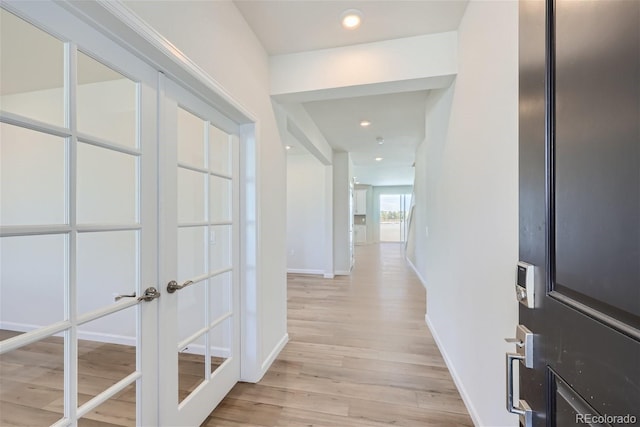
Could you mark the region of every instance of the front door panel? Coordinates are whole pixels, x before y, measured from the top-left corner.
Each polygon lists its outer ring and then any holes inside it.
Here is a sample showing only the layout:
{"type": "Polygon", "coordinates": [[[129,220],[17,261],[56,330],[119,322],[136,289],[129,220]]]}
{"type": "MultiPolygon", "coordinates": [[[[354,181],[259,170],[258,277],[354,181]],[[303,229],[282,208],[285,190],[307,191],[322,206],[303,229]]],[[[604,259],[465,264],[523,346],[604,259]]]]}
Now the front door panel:
{"type": "Polygon", "coordinates": [[[521,1],[520,6],[520,259],[536,266],[536,308],[520,307],[520,322],[535,333],[534,370],[520,367],[521,395],[534,409],[534,425],[559,426],[589,424],[586,420],[603,415],[610,425],[617,425],[624,416],[640,418],[640,214],[640,3],[632,1],[602,1],[582,2],[559,0],[555,1],[521,1]]]}

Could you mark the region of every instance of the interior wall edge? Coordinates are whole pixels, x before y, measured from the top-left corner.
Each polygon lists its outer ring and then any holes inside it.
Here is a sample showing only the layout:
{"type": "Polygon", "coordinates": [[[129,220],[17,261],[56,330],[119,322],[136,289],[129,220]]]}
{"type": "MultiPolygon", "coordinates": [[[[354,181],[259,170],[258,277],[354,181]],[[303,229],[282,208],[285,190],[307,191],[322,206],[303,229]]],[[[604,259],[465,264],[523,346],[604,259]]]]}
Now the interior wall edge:
{"type": "Polygon", "coordinates": [[[478,412],[473,404],[472,400],[461,379],[456,369],[456,368],[443,345],[437,330],[433,325],[427,313],[425,315],[425,322],[431,333],[442,356],[463,401],[475,426],[487,426],[491,423],[483,423],[478,412]]]}

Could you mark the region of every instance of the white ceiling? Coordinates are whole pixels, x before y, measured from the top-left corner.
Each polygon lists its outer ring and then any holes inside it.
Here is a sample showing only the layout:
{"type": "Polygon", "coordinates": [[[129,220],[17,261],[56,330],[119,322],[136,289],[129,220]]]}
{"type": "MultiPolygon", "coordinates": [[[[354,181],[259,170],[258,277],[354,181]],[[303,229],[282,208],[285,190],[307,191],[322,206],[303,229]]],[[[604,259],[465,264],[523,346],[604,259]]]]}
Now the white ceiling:
{"type": "Polygon", "coordinates": [[[457,30],[468,0],[370,0],[366,1],[320,0],[236,0],[234,2],[269,54],[273,55],[321,49],[457,30]],[[357,9],[363,13],[363,20],[360,28],[355,31],[346,30],[341,27],[340,16],[346,9],[357,9]]]}
{"type": "Polygon", "coordinates": [[[302,103],[304,107],[317,125],[331,146],[336,150],[350,152],[354,166],[410,167],[418,144],[424,139],[425,129],[425,110],[428,91],[419,91],[333,100],[302,103]],[[360,126],[360,121],[364,119],[370,121],[371,125],[367,127],[360,126]],[[375,140],[379,137],[384,138],[384,143],[380,144],[375,140]],[[375,157],[383,157],[381,162],[376,162],[375,157]]]}
{"type": "MultiPolygon", "coordinates": [[[[236,5],[269,54],[275,55],[329,48],[457,30],[467,5],[468,0],[415,0],[411,1],[393,0],[346,1],[323,0],[234,0],[236,5]],[[340,24],[340,16],[346,9],[359,9],[364,15],[361,27],[354,31],[344,30],[340,24]]],[[[413,165],[417,146],[424,139],[426,98],[429,92],[425,91],[409,92],[322,101],[302,102],[302,104],[332,147],[337,150],[350,152],[354,163],[354,174],[361,183],[375,185],[413,185],[413,165]],[[359,127],[361,119],[371,120],[372,124],[369,128],[359,127]],[[386,140],[382,146],[375,143],[378,135],[386,140]],[[382,162],[376,162],[374,157],[383,157],[382,162]]],[[[304,152],[304,147],[293,144],[291,155],[304,152]]]]}

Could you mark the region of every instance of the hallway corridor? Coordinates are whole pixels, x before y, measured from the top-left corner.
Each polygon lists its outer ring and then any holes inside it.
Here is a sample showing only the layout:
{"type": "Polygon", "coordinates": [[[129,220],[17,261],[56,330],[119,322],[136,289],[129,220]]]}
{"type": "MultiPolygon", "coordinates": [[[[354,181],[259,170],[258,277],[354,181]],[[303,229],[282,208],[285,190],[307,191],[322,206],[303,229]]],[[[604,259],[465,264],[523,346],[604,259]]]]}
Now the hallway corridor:
{"type": "Polygon", "coordinates": [[[288,275],[288,329],[290,341],[259,384],[238,383],[202,426],[280,426],[371,427],[387,425],[406,426],[473,426],[471,420],[424,320],[425,306],[425,290],[402,256],[402,244],[386,243],[356,247],[356,264],[352,275],[326,279],[319,276],[288,275]]]}

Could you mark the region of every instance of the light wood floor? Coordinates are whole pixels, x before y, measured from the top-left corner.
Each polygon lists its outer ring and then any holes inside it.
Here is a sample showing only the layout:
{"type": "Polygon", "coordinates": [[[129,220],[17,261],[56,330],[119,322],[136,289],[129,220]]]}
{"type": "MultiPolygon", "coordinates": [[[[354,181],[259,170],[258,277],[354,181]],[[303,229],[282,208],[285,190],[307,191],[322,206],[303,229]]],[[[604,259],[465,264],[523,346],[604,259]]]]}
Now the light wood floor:
{"type": "MultiPolygon", "coordinates": [[[[256,426],[372,427],[381,426],[473,426],[434,341],[424,323],[425,291],[402,257],[401,245],[390,243],[357,247],[357,263],[352,275],[326,279],[315,276],[290,275],[288,282],[288,326],[290,341],[259,384],[238,383],[228,396],[202,425],[207,427],[256,426]]],[[[63,407],[63,347],[61,338],[51,337],[0,357],[0,426],[47,426],[61,418],[63,407]]],[[[79,400],[82,404],[135,370],[135,352],[132,347],[83,341],[79,345],[79,400]]],[[[135,387],[131,386],[97,408],[78,424],[82,427],[135,426],[135,387]]],[[[200,381],[203,365],[202,357],[182,353],[180,357],[180,399],[184,398],[200,381]]],[[[0,340],[13,336],[16,332],[0,331],[0,340]]]]}
{"type": "MultiPolygon", "coordinates": [[[[0,357],[0,427],[19,426],[37,427],[50,425],[62,418],[64,410],[63,381],[64,382],[63,337],[50,337],[30,345],[22,347],[0,357]]],[[[101,343],[92,341],[80,340],[78,346],[78,403],[81,405],[136,370],[136,348],[131,346],[101,343]]],[[[127,427],[136,425],[136,384],[132,384],[92,411],[78,422],[79,427],[127,427]]],[[[180,402],[204,380],[204,357],[192,354],[179,353],[179,386],[178,395],[180,402]]],[[[0,340],[7,339],[20,333],[12,331],[0,330],[0,340]]],[[[221,365],[224,359],[212,357],[211,367],[214,369],[221,365]]]]}
{"type": "Polygon", "coordinates": [[[288,275],[288,328],[290,341],[259,384],[238,383],[203,425],[212,427],[256,426],[372,427],[381,426],[473,426],[471,420],[424,320],[425,306],[425,290],[404,260],[400,244],[357,246],[355,268],[352,275],[328,279],[315,276],[288,275]]]}

